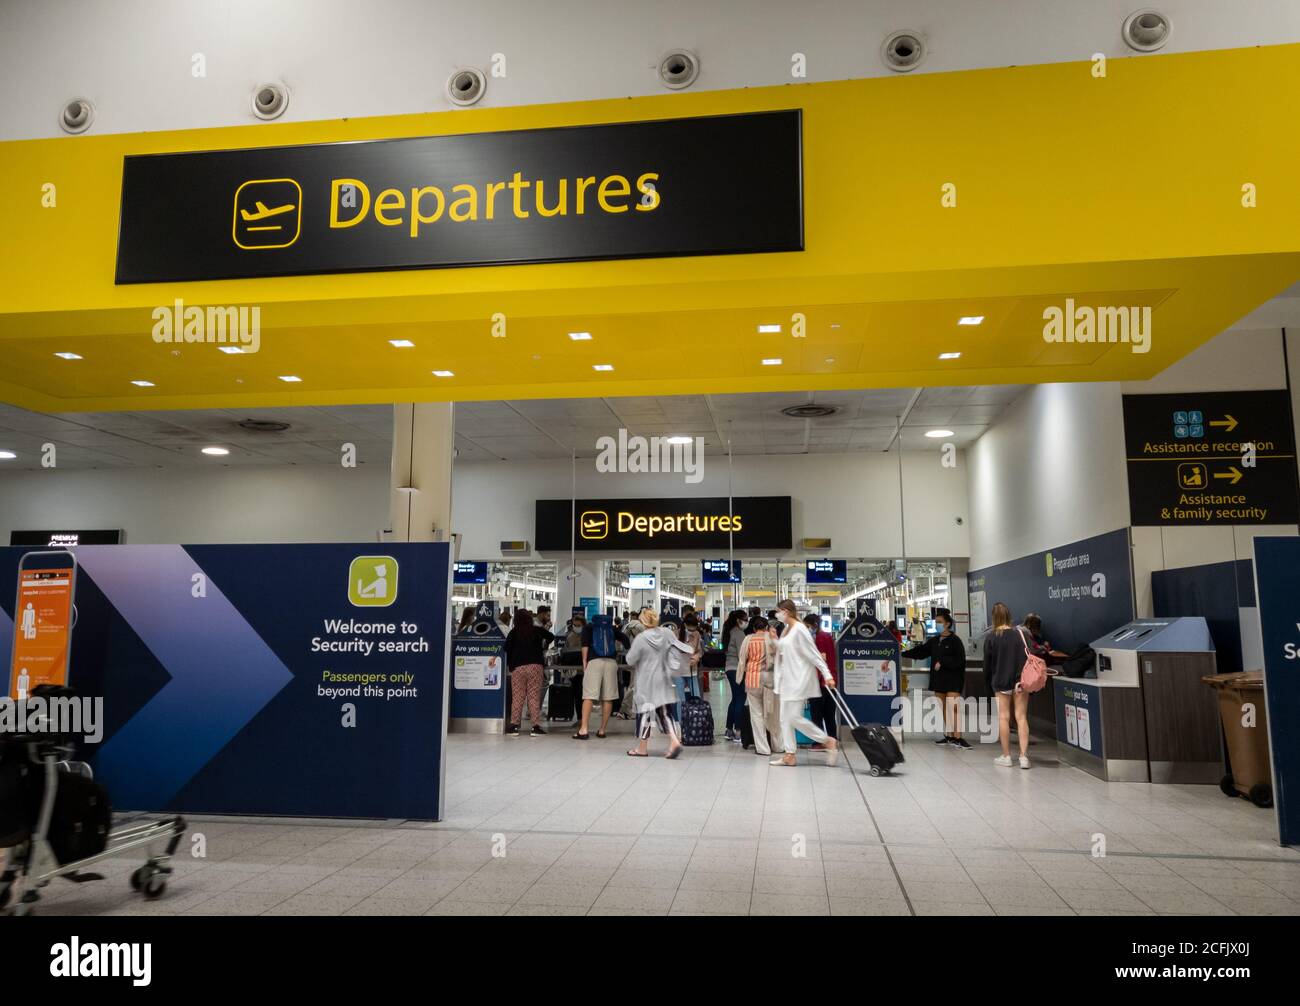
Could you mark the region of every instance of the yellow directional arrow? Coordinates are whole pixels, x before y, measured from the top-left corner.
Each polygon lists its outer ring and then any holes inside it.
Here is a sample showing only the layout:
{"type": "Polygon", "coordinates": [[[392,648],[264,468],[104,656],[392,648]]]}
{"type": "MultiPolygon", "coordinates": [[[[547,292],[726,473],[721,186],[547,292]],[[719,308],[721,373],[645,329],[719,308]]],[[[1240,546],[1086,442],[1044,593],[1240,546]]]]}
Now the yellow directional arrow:
{"type": "Polygon", "coordinates": [[[1215,473],[1214,477],[1218,479],[1231,479],[1230,485],[1235,485],[1240,481],[1243,476],[1242,472],[1234,466],[1230,466],[1229,472],[1215,473]]]}
{"type": "Polygon", "coordinates": [[[1210,421],[1209,425],[1226,427],[1225,432],[1230,433],[1234,431],[1238,424],[1237,420],[1229,414],[1223,419],[1210,421]]]}

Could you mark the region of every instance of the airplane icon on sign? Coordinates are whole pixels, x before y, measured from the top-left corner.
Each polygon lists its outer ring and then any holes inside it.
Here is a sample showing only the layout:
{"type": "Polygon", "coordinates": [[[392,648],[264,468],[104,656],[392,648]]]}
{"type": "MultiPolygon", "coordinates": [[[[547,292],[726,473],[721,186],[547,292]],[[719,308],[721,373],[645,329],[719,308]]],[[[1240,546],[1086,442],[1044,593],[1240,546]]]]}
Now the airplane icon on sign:
{"type": "MultiPolygon", "coordinates": [[[[296,208],[295,204],[291,203],[269,209],[262,201],[255,201],[256,212],[251,212],[246,209],[240,209],[240,215],[245,222],[259,221],[291,212],[296,208]]],[[[250,227],[249,230],[259,230],[272,228],[254,228],[250,227]]],[[[275,225],[274,229],[279,229],[279,225],[275,225]]]]}

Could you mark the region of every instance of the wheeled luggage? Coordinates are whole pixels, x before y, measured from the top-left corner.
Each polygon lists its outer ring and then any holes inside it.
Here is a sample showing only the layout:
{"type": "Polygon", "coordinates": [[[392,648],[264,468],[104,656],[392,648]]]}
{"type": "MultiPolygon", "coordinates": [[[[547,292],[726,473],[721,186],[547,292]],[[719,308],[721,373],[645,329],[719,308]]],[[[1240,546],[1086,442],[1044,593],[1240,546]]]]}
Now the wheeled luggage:
{"type": "Polygon", "coordinates": [[[547,720],[572,720],[575,715],[575,690],[572,678],[566,679],[558,675],[547,691],[547,720]]]}
{"type": "Polygon", "coordinates": [[[708,746],[714,744],[714,727],[711,707],[705,700],[689,694],[682,705],[680,719],[682,734],[682,743],[687,746],[708,746]]]}
{"type": "Polygon", "coordinates": [[[755,746],[754,736],[751,717],[747,707],[742,709],[740,719],[740,728],[742,749],[747,750],[755,746]]]}
{"type": "Polygon", "coordinates": [[[896,765],[904,761],[904,756],[889,728],[880,724],[860,725],[837,688],[827,688],[841,715],[850,727],[854,739],[870,765],[870,774],[874,776],[888,775],[896,765]]]}

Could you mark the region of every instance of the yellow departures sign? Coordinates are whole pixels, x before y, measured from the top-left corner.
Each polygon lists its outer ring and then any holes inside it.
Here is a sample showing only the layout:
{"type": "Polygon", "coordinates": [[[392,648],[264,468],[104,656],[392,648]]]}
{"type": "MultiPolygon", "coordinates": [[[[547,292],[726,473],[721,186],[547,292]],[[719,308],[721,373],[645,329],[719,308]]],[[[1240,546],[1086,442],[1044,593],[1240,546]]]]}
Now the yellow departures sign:
{"type": "Polygon", "coordinates": [[[654,211],[660,204],[657,172],[644,172],[633,183],[625,175],[611,174],[598,180],[595,176],[559,179],[549,183],[543,179],[525,179],[517,170],[510,181],[495,181],[477,185],[462,183],[450,187],[451,201],[441,187],[433,185],[413,186],[408,192],[395,188],[385,188],[372,198],[370,187],[361,179],[341,178],[331,180],[330,229],[354,228],[373,216],[374,222],[387,227],[405,226],[409,212],[409,237],[417,238],[421,226],[447,219],[457,223],[497,219],[497,198],[509,189],[503,214],[511,214],[518,219],[527,219],[533,212],[542,217],[585,215],[588,211],[614,214],[654,211]]]}

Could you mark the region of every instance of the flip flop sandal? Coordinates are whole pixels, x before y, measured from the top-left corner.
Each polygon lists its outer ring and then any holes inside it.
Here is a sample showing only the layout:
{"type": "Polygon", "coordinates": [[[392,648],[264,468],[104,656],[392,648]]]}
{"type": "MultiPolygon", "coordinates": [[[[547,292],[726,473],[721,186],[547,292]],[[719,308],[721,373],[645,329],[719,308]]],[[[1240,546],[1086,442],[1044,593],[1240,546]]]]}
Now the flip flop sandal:
{"type": "Polygon", "coordinates": [[[629,750],[625,753],[631,757],[642,757],[640,758],[648,757],[648,753],[643,753],[637,750],[629,750]]]}
{"type": "Polygon", "coordinates": [[[598,731],[596,735],[597,739],[604,739],[606,736],[606,732],[602,731],[598,731]]]}
{"type": "Polygon", "coordinates": [[[675,760],[680,754],[684,746],[679,744],[674,750],[672,750],[665,756],[667,760],[675,760]]]}
{"type": "Polygon", "coordinates": [[[578,740],[585,741],[590,739],[590,734],[574,733],[572,736],[573,739],[578,740]]]}

